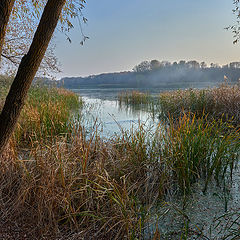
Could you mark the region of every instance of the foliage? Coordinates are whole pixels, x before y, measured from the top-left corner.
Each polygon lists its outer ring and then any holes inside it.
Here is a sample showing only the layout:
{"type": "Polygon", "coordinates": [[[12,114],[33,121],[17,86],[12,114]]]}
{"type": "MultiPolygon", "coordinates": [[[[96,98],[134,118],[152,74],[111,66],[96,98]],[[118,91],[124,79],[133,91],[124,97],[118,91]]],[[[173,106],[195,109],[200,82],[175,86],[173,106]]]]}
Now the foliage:
{"type": "Polygon", "coordinates": [[[240,10],[239,6],[240,2],[239,0],[233,0],[234,7],[233,12],[233,13],[236,17],[236,24],[228,26],[229,27],[226,27],[227,30],[231,30],[233,34],[233,38],[234,38],[233,44],[235,44],[239,42],[240,36],[239,20],[240,16],[240,10]]]}
{"type": "Polygon", "coordinates": [[[141,73],[150,71],[154,71],[158,69],[171,68],[179,68],[196,69],[215,68],[229,68],[233,69],[240,68],[240,62],[230,62],[229,64],[221,66],[217,63],[210,63],[210,64],[208,67],[207,63],[203,62],[199,63],[198,61],[194,60],[184,61],[186,60],[181,60],[178,62],[176,62],[176,61],[172,63],[168,61],[163,61],[155,60],[156,59],[149,61],[144,61],[135,66],[133,69],[134,72],[137,72],[141,73]]]}
{"type": "MultiPolygon", "coordinates": [[[[3,59],[2,64],[4,67],[5,72],[15,71],[20,62],[23,55],[27,53],[36,29],[38,24],[38,20],[40,17],[45,5],[47,1],[46,0],[42,1],[35,0],[33,1],[23,1],[17,0],[15,3],[14,8],[12,12],[11,18],[9,22],[6,36],[2,54],[3,59]]],[[[67,36],[67,32],[73,27],[72,20],[74,18],[80,18],[81,16],[84,23],[88,20],[82,16],[81,10],[84,8],[85,0],[68,0],[63,10],[60,20],[59,30],[65,33],[68,39],[71,39],[67,36]]],[[[39,72],[39,75],[43,75],[53,76],[51,75],[60,71],[58,62],[54,52],[55,45],[52,42],[49,46],[41,65],[39,72]]],[[[87,37],[82,34],[84,42],[87,37]]]]}

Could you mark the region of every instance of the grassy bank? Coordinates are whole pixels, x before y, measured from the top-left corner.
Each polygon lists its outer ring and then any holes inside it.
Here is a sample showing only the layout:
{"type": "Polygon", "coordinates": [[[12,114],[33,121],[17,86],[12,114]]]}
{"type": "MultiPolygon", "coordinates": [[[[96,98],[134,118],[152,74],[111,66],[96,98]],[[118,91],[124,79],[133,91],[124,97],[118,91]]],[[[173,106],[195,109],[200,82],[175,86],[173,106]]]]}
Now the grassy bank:
{"type": "MultiPolygon", "coordinates": [[[[51,88],[34,86],[30,88],[27,99],[16,128],[13,136],[15,144],[18,146],[25,147],[31,146],[33,144],[37,144],[42,141],[46,141],[57,136],[62,135],[66,135],[72,130],[71,121],[72,112],[74,109],[78,109],[82,106],[82,102],[77,95],[67,90],[59,88],[51,88]]],[[[1,89],[1,101],[0,106],[3,106],[4,100],[10,85],[5,83],[1,89]]],[[[8,84],[9,80],[8,78],[7,82],[8,84]]]]}
{"type": "MultiPolygon", "coordinates": [[[[15,134],[3,155],[0,158],[0,207],[3,219],[10,221],[21,222],[27,229],[24,233],[27,239],[39,239],[40,234],[48,239],[59,237],[63,239],[71,238],[92,239],[143,239],[147,236],[157,240],[161,233],[155,225],[152,233],[146,234],[146,226],[151,218],[151,213],[157,207],[169,200],[169,196],[173,192],[181,198],[191,194],[194,183],[200,180],[204,182],[201,191],[206,192],[210,182],[215,182],[220,189],[224,188],[226,182],[230,183],[233,171],[238,162],[240,146],[240,133],[236,127],[219,119],[210,119],[204,114],[199,115],[191,113],[179,114],[177,124],[174,118],[170,118],[169,124],[164,126],[160,123],[156,130],[148,131],[140,123],[137,130],[125,131],[108,139],[100,139],[97,128],[88,134],[82,125],[69,124],[72,110],[79,107],[78,97],[71,92],[61,89],[32,88],[29,94],[27,102],[20,119],[15,134]],[[26,145],[29,151],[26,155],[26,145]]],[[[195,235],[202,235],[201,230],[196,229],[195,235]]]]}
{"type": "Polygon", "coordinates": [[[18,145],[23,144],[29,144],[38,143],[43,140],[48,140],[56,136],[69,134],[68,133],[72,130],[71,121],[72,110],[80,108],[82,104],[78,97],[73,93],[67,90],[63,89],[42,87],[43,88],[34,87],[30,89],[26,103],[23,109],[15,131],[14,137],[18,145]]]}

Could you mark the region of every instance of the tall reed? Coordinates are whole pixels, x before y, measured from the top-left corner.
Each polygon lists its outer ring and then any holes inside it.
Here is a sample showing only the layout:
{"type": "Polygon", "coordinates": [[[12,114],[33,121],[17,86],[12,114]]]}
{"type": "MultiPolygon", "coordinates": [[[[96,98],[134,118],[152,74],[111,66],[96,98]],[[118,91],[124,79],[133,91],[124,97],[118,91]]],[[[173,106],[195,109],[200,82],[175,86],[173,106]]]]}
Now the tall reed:
{"type": "Polygon", "coordinates": [[[201,117],[201,115],[204,111],[208,116],[210,118],[214,118],[216,119],[224,117],[225,121],[231,120],[234,125],[240,125],[240,86],[236,85],[232,86],[225,83],[218,87],[200,90],[196,89],[192,89],[172,91],[161,93],[159,97],[160,101],[161,109],[161,115],[164,116],[172,115],[174,118],[178,118],[182,112],[193,112],[197,116],[201,117]]]}
{"type": "Polygon", "coordinates": [[[1,167],[0,176],[1,183],[0,190],[3,199],[1,209],[7,218],[17,219],[24,215],[25,222],[32,223],[38,228],[34,229],[37,233],[41,228],[42,234],[52,232],[64,231],[64,229],[76,229],[81,233],[81,237],[92,238],[125,239],[142,239],[144,226],[149,210],[156,199],[164,193],[164,182],[167,178],[157,161],[157,157],[150,159],[151,153],[146,136],[146,132],[142,129],[134,133],[125,133],[121,136],[117,136],[106,142],[100,140],[95,132],[86,139],[84,128],[79,128],[70,137],[58,137],[53,141],[43,145],[40,144],[33,148],[28,158],[19,159],[9,148],[9,154],[2,156],[0,163],[1,167]]]}
{"type": "MultiPolygon", "coordinates": [[[[220,119],[210,121],[207,115],[199,112],[199,116],[189,113],[181,114],[176,122],[172,117],[165,129],[160,123],[157,129],[151,131],[140,124],[138,129],[125,131],[108,139],[101,139],[96,128],[93,132],[87,133],[81,123],[70,124],[71,110],[79,106],[79,99],[71,92],[61,89],[34,88],[30,92],[26,105],[15,133],[4,153],[0,158],[0,206],[2,218],[27,225],[28,232],[34,235],[37,239],[40,235],[48,239],[53,238],[59,233],[64,240],[69,232],[76,233],[74,237],[89,239],[143,239],[145,235],[145,227],[158,203],[167,198],[170,191],[180,189],[180,193],[185,195],[191,192],[193,183],[202,178],[206,181],[202,191],[206,191],[209,182],[215,179],[219,186],[229,179],[238,160],[240,147],[240,135],[239,130],[228,122],[220,119]]],[[[182,235],[187,236],[187,225],[182,235]]],[[[160,236],[156,230],[155,236],[160,236]]]]}
{"type": "Polygon", "coordinates": [[[197,118],[189,113],[179,117],[177,124],[172,117],[167,130],[167,134],[162,137],[164,143],[162,146],[162,156],[173,171],[173,178],[175,178],[182,192],[186,193],[190,192],[192,184],[201,178],[205,178],[205,185],[202,191],[206,191],[209,181],[214,177],[218,184],[222,183],[228,176],[231,177],[234,167],[238,161],[240,146],[240,136],[239,129],[235,129],[231,124],[218,120],[207,121],[207,114],[197,118]]]}
{"type": "Polygon", "coordinates": [[[122,92],[118,94],[118,100],[120,104],[124,104],[128,105],[135,104],[148,104],[150,103],[152,99],[150,94],[148,92],[144,93],[139,91],[133,90],[135,91],[130,91],[122,92]]]}
{"type": "Polygon", "coordinates": [[[47,140],[56,136],[61,135],[67,134],[71,130],[70,123],[71,119],[72,111],[80,107],[82,103],[78,96],[73,93],[69,91],[64,89],[41,87],[34,87],[30,89],[26,103],[23,109],[15,131],[14,135],[17,145],[31,144],[35,142],[36,143],[47,140]]]}

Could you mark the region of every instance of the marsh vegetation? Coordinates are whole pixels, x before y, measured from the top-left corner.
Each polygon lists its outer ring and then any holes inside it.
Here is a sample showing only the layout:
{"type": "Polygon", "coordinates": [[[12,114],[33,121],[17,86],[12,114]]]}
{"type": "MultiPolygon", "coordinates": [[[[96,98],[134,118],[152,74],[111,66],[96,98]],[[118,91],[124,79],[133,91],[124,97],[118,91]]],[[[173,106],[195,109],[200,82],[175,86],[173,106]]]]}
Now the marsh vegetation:
{"type": "MultiPolygon", "coordinates": [[[[228,86],[224,85],[217,88],[202,90],[187,90],[161,93],[160,97],[137,92],[120,94],[117,101],[127,105],[152,105],[159,122],[152,128],[139,121],[137,128],[122,128],[120,132],[108,137],[102,137],[96,121],[90,129],[82,123],[85,115],[76,116],[76,108],[81,113],[86,106],[76,94],[64,89],[33,87],[30,92],[16,129],[6,150],[0,159],[0,186],[2,219],[24,223],[28,230],[24,232],[28,238],[37,239],[40,234],[48,238],[119,239],[160,239],[206,239],[234,237],[239,236],[239,210],[231,203],[232,187],[238,173],[238,166],[240,145],[239,118],[240,95],[238,86],[228,86]],[[189,208],[196,193],[200,195],[216,197],[212,192],[212,188],[219,197],[213,208],[218,204],[218,222],[212,220],[212,227],[199,225],[190,215],[197,210],[189,208]],[[171,218],[180,218],[167,232],[163,227],[171,218]],[[227,227],[225,232],[219,230],[219,222],[227,227]],[[215,232],[213,238],[209,237],[213,228],[215,232]]],[[[2,88],[1,97],[6,91],[2,88]]]]}

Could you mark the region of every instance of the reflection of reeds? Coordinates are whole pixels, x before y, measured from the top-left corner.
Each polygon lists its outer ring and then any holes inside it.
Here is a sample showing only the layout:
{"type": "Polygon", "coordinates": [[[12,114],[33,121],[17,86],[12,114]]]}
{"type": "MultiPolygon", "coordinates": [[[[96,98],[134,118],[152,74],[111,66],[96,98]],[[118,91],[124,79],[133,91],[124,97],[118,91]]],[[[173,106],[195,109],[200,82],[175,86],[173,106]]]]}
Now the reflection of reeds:
{"type": "Polygon", "coordinates": [[[158,114],[159,110],[157,110],[158,107],[156,103],[156,99],[148,92],[141,92],[134,90],[135,91],[130,91],[122,92],[118,94],[118,101],[120,109],[124,108],[122,107],[126,108],[127,112],[129,110],[133,112],[133,113],[137,112],[141,110],[151,113],[151,117],[154,119],[157,112],[158,114]]]}
{"type": "Polygon", "coordinates": [[[222,84],[221,86],[213,88],[201,90],[195,89],[181,90],[165,92],[160,94],[161,114],[166,116],[169,114],[177,118],[181,112],[190,111],[194,113],[200,117],[203,112],[207,113],[209,117],[220,118],[224,115],[225,119],[233,119],[236,125],[240,123],[240,87],[236,85],[232,86],[226,84],[222,84]]]}

